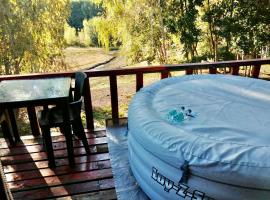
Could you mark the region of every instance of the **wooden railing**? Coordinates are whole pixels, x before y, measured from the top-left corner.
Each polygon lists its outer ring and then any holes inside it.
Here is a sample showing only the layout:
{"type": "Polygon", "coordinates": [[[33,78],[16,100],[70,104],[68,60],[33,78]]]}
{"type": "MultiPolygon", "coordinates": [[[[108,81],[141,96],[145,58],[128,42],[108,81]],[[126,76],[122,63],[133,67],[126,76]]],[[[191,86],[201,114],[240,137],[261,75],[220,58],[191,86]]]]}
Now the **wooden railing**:
{"type": "MultiPolygon", "coordinates": [[[[169,77],[170,73],[176,71],[185,71],[186,74],[191,74],[195,71],[208,69],[210,74],[215,74],[219,68],[229,68],[230,73],[234,75],[238,75],[239,73],[240,67],[249,67],[249,75],[254,78],[259,78],[260,70],[262,65],[270,64],[270,59],[256,59],[252,60],[230,61],[219,62],[203,63],[196,63],[173,65],[153,66],[149,67],[131,68],[115,69],[111,70],[93,71],[84,71],[87,75],[89,79],[96,77],[109,77],[110,87],[111,106],[112,118],[116,120],[119,116],[118,95],[117,77],[124,75],[136,75],[136,91],[143,87],[144,83],[144,74],[155,73],[159,73],[161,74],[160,78],[163,79],[169,77]]],[[[74,72],[65,72],[63,73],[32,74],[26,75],[0,76],[0,81],[6,80],[23,79],[49,78],[56,77],[74,77],[74,72]]],[[[85,107],[86,120],[88,129],[94,129],[93,109],[92,104],[92,100],[90,82],[89,80],[85,88],[85,95],[84,99],[85,107]]],[[[31,122],[37,122],[36,118],[35,109],[31,108],[28,108],[28,112],[29,116],[31,122]]],[[[32,132],[39,132],[37,124],[31,124],[32,132]]]]}

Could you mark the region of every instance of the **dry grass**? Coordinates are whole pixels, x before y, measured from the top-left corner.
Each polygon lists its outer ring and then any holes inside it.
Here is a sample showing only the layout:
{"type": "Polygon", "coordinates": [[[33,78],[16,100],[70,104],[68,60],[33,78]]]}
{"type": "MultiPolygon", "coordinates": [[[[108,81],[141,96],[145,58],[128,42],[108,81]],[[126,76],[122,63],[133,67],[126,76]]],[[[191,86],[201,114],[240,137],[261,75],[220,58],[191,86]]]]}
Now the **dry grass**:
{"type": "Polygon", "coordinates": [[[67,70],[70,71],[74,71],[84,69],[86,69],[98,63],[100,63],[110,59],[114,56],[115,56],[116,52],[114,51],[106,53],[104,49],[100,48],[88,48],[72,47],[68,47],[68,48],[64,50],[64,54],[65,58],[64,61],[67,65],[67,70]]]}

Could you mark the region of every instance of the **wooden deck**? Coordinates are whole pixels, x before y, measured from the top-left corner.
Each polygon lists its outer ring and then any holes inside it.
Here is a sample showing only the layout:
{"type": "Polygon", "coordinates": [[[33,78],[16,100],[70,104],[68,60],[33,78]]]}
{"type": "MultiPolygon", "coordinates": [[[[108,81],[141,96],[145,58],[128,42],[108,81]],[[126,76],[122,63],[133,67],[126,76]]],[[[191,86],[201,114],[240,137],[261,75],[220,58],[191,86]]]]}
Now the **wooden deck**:
{"type": "Polygon", "coordinates": [[[47,156],[42,144],[42,140],[40,137],[36,138],[29,136],[21,137],[23,143],[13,147],[9,147],[3,138],[0,141],[0,152],[1,160],[9,187],[15,200],[23,199],[27,200],[34,199],[116,199],[115,189],[111,166],[109,158],[107,139],[105,130],[100,130],[93,132],[87,132],[88,142],[90,146],[91,155],[86,155],[85,151],[82,144],[79,140],[74,140],[74,150],[76,165],[72,170],[68,165],[68,163],[65,140],[64,136],[57,134],[53,137],[53,144],[57,167],[52,171],[48,166],[47,156]]]}

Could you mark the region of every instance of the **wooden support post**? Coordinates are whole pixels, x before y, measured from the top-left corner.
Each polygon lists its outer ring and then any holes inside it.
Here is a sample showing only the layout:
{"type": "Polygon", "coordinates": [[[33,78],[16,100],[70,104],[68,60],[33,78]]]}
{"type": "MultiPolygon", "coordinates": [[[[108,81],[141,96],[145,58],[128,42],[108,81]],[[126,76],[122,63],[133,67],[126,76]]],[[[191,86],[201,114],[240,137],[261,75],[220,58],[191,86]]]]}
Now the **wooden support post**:
{"type": "Polygon", "coordinates": [[[231,74],[234,75],[239,75],[239,68],[241,67],[237,66],[233,66],[235,67],[231,67],[231,74]]]}
{"type": "Polygon", "coordinates": [[[12,128],[13,135],[15,139],[15,143],[20,142],[21,140],[19,135],[17,126],[16,119],[13,109],[9,108],[8,107],[8,112],[9,118],[12,128]]]}
{"type": "Polygon", "coordinates": [[[252,69],[252,78],[258,78],[260,73],[261,65],[259,64],[255,65],[254,65],[252,69]]]}
{"type": "Polygon", "coordinates": [[[143,86],[143,73],[140,72],[136,74],[136,91],[139,91],[143,86]]]}
{"type": "Polygon", "coordinates": [[[168,78],[169,76],[169,71],[167,70],[165,70],[161,72],[161,79],[168,78]]]}
{"type": "Polygon", "coordinates": [[[27,107],[27,110],[29,119],[32,132],[33,137],[34,136],[38,136],[40,135],[40,131],[38,123],[36,114],[35,107],[27,107]]]}
{"type": "Polygon", "coordinates": [[[85,83],[84,92],[84,99],[85,109],[86,121],[87,129],[89,129],[93,130],[94,128],[93,110],[92,105],[91,94],[90,85],[90,81],[88,78],[85,83]]]}
{"type": "Polygon", "coordinates": [[[117,79],[116,75],[110,75],[110,89],[111,101],[112,115],[112,119],[117,119],[119,118],[118,101],[117,83],[117,79]]]}
{"type": "Polygon", "coordinates": [[[210,67],[209,70],[209,74],[216,74],[217,73],[217,69],[213,67],[210,67]]]}
{"type": "Polygon", "coordinates": [[[184,72],[186,72],[186,75],[190,75],[193,74],[193,69],[188,69],[184,72]]]}

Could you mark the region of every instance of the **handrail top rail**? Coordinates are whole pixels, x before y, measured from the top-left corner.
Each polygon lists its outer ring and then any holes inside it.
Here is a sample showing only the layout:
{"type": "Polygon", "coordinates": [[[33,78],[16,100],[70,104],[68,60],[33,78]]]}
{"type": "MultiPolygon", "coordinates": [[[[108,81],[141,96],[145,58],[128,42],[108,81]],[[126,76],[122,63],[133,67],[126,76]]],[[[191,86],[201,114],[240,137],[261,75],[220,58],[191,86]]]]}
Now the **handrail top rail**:
{"type": "MultiPolygon", "coordinates": [[[[260,59],[238,60],[225,61],[215,62],[211,62],[193,63],[175,64],[171,64],[152,66],[133,67],[125,68],[121,68],[106,70],[84,70],[88,77],[93,77],[119,75],[128,75],[142,73],[156,73],[164,71],[181,71],[189,69],[206,69],[210,68],[231,67],[244,66],[253,65],[257,65],[270,64],[270,57],[265,59],[260,59]]],[[[0,76],[0,81],[6,80],[27,79],[47,78],[60,77],[74,77],[74,72],[56,72],[54,73],[37,73],[31,74],[9,75],[4,75],[0,76]]]]}

